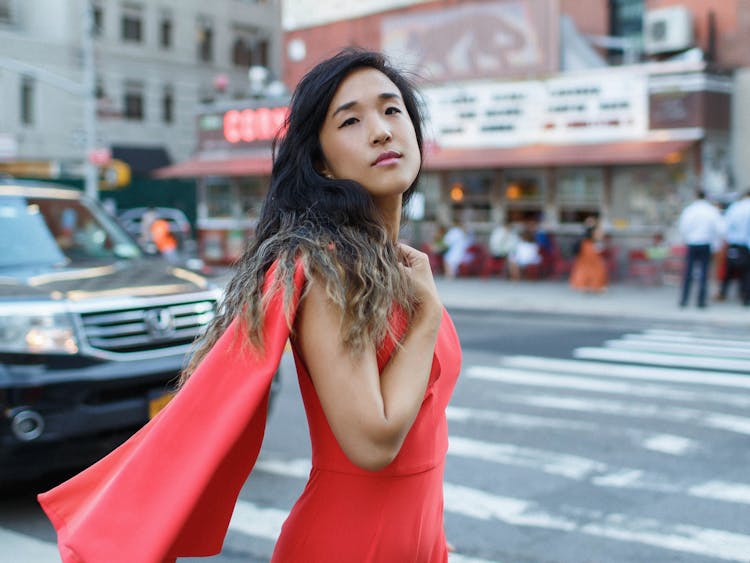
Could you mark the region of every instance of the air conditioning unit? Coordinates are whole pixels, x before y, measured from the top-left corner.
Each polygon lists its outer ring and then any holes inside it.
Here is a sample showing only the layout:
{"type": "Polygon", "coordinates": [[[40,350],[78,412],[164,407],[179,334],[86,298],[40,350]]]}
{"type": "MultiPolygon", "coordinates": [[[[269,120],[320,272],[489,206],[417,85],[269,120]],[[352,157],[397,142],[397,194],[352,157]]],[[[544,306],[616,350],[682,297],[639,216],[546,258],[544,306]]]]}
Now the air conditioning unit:
{"type": "Polygon", "coordinates": [[[644,15],[643,28],[644,48],[645,54],[657,54],[681,51],[692,47],[694,43],[692,13],[684,6],[673,6],[647,11],[644,15]]]}

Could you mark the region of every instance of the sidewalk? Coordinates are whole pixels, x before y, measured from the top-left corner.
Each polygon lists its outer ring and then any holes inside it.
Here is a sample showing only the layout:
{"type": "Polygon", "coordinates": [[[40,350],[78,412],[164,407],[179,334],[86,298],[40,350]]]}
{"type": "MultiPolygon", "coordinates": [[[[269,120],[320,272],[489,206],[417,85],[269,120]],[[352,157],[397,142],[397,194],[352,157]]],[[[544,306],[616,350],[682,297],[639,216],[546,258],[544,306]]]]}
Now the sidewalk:
{"type": "MultiPolygon", "coordinates": [[[[679,322],[750,329],[750,307],[743,307],[737,299],[724,302],[709,301],[708,308],[700,309],[692,305],[683,309],[678,307],[680,288],[674,285],[648,286],[625,283],[614,283],[604,294],[589,294],[573,291],[565,281],[524,281],[514,282],[503,279],[460,278],[452,280],[440,278],[435,281],[446,308],[461,308],[525,312],[568,314],[679,322]]],[[[708,295],[716,294],[713,286],[708,295]]]]}
{"type": "MultiPolygon", "coordinates": [[[[703,324],[721,327],[750,329],[750,307],[743,307],[736,297],[723,303],[710,300],[707,308],[699,309],[692,305],[683,309],[678,307],[680,288],[675,285],[647,286],[621,282],[612,284],[605,294],[587,294],[573,291],[564,280],[523,281],[515,282],[498,278],[459,278],[451,280],[438,276],[436,283],[444,305],[450,308],[539,313],[566,314],[676,322],[682,322],[692,325],[703,324]]],[[[229,270],[213,278],[216,283],[223,285],[228,280],[229,270]]],[[[709,296],[715,295],[716,287],[710,287],[709,296]]]]}

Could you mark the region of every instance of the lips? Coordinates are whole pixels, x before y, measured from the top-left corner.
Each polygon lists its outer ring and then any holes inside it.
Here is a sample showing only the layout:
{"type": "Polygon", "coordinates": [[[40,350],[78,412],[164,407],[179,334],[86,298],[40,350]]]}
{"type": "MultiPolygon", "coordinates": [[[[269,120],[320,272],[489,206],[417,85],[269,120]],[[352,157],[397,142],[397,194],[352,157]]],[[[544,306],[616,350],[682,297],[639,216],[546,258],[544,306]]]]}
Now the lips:
{"type": "Polygon", "coordinates": [[[380,154],[372,164],[372,166],[385,165],[391,164],[395,162],[402,157],[402,154],[396,151],[387,151],[380,154]]]}

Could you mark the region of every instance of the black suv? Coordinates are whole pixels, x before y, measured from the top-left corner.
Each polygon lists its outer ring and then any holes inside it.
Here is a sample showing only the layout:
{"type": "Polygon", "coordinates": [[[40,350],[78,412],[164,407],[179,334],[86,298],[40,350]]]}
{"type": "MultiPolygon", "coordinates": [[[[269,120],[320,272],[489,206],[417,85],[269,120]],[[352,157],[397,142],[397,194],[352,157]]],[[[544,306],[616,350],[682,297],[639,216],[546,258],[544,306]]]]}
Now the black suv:
{"type": "Polygon", "coordinates": [[[101,457],[133,433],[165,405],[191,344],[213,317],[220,290],[197,273],[170,265],[161,258],[146,255],[127,232],[100,205],[84,197],[79,191],[59,186],[0,179],[0,483],[36,477],[53,470],[86,465],[101,457]]]}

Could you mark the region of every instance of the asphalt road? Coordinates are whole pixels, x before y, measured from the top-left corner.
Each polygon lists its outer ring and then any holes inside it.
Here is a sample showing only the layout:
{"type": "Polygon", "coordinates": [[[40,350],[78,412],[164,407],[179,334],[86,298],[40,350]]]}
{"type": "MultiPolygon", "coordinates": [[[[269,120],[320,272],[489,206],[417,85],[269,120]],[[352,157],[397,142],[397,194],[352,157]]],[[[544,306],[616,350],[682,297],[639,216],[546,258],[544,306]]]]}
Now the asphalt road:
{"type": "MultiPolygon", "coordinates": [[[[445,482],[446,532],[457,550],[450,563],[484,563],[681,562],[750,561],[750,416],[750,336],[746,332],[658,324],[644,321],[472,311],[451,311],[463,344],[463,371],[449,409],[450,443],[445,482]]],[[[241,494],[222,554],[208,561],[240,563],[268,561],[279,526],[304,485],[309,466],[307,428],[290,356],[282,363],[283,387],[271,414],[260,461],[241,494]]],[[[27,492],[0,498],[0,563],[55,562],[53,533],[27,492]]]]}

